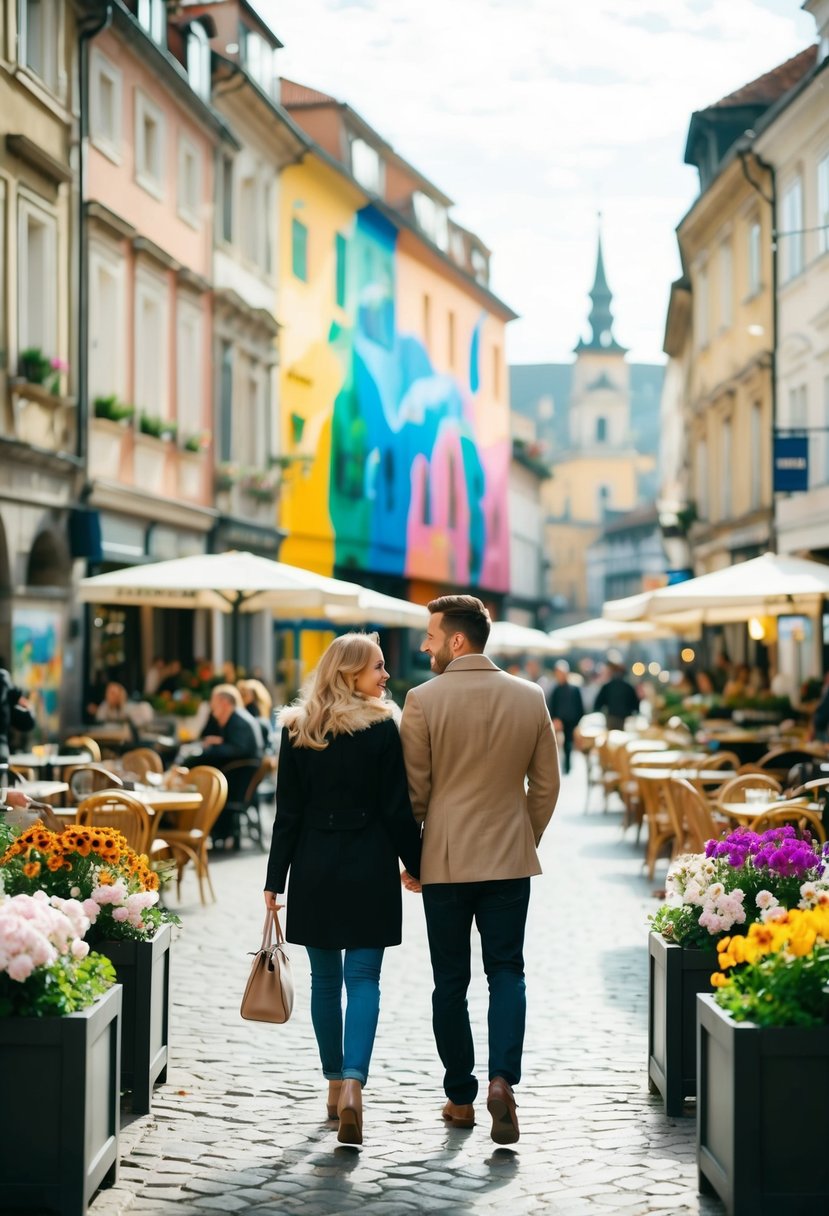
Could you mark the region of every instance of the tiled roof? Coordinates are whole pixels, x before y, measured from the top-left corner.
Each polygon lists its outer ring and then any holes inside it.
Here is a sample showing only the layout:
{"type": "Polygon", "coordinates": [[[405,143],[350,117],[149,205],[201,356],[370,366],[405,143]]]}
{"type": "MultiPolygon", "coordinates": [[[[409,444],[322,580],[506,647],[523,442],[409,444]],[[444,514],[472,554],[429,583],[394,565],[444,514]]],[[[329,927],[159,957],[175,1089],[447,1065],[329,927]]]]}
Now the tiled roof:
{"type": "Polygon", "coordinates": [[[817,60],[817,45],[812,45],[768,72],[711,105],[709,109],[759,105],[765,106],[770,105],[796,85],[815,64],[817,60]]]}
{"type": "Polygon", "coordinates": [[[336,98],[317,90],[282,77],[280,81],[280,93],[281,103],[285,108],[325,104],[339,104],[336,98]]]}

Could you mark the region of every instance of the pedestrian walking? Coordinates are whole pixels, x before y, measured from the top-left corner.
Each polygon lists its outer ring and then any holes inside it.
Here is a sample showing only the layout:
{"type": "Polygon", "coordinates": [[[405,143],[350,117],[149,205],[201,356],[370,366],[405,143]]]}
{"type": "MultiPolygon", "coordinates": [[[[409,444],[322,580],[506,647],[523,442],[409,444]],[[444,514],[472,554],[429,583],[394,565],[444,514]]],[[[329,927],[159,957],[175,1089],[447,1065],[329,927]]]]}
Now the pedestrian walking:
{"type": "Polygon", "coordinates": [[[624,677],[624,668],[617,664],[611,664],[609,678],[599,689],[594,705],[594,712],[604,712],[608,730],[623,730],[626,719],[638,711],[640,700],[634,688],[624,677]]]}
{"type": "Polygon", "coordinates": [[[36,721],[22,690],[14,684],[10,673],[4,667],[0,667],[0,810],[5,806],[27,808],[32,800],[25,793],[7,788],[14,777],[9,768],[10,744],[9,738],[12,728],[25,733],[35,728],[36,721]]]}
{"type": "Polygon", "coordinates": [[[489,989],[488,1110],[492,1118],[492,1139],[499,1144],[513,1143],[520,1137],[513,1089],[520,1082],[526,1010],[523,946],[531,876],[541,872],[536,848],[555,808],[560,783],[556,741],[543,692],[537,684],[504,673],[483,654],[492,622],[484,605],[475,597],[455,594],[430,602],[427,635],[421,647],[438,677],[411,690],[406,698],[401,733],[414,815],[424,824],[421,882],[434,980],[433,1029],[444,1071],[444,1121],[455,1127],[472,1128],[478,1083],[474,1073],[474,1051],[466,997],[470,976],[471,926],[477,923],[489,989]]]}
{"type": "Polygon", "coordinates": [[[561,731],[563,738],[563,772],[568,775],[571,770],[571,760],[575,731],[584,713],[581,691],[576,685],[570,682],[570,667],[566,660],[558,660],[555,665],[555,683],[549,694],[548,707],[555,728],[561,731]]]}
{"type": "Polygon", "coordinates": [[[410,874],[420,874],[420,829],[412,815],[395,707],[384,698],[388,675],[376,634],[348,633],[332,641],[298,701],[280,712],[282,735],[277,783],[277,811],[266,878],[265,901],[268,908],[280,908],[289,871],[286,940],[306,946],[311,965],[311,1016],[324,1076],[329,1082],[327,1109],[329,1118],[339,1117],[338,1141],[362,1144],[362,1090],[367,1080],[379,1013],[379,980],[385,947],[401,944],[402,908],[399,857],[410,874]],[[342,987],[346,992],[345,1022],[342,1014],[342,987]]]}

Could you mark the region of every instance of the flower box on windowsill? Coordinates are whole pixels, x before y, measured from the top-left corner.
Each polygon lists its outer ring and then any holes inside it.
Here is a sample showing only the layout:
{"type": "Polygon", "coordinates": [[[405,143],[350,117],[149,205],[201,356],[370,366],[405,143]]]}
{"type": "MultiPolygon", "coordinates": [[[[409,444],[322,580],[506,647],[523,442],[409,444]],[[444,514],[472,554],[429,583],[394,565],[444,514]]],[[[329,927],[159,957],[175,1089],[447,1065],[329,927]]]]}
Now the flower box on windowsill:
{"type": "Polygon", "coordinates": [[[46,386],[21,379],[14,379],[9,382],[9,389],[14,411],[15,437],[21,441],[52,451],[74,451],[74,417],[75,399],[51,393],[46,386]]]}
{"type": "Polygon", "coordinates": [[[826,1169],[826,1091],[829,1084],[829,1027],[761,1027],[748,1022],[738,1023],[708,995],[697,996],[698,1045],[697,1128],[697,1157],[700,1193],[720,1195],[729,1216],[802,1216],[829,1211],[829,1173],[826,1169]]]}
{"type": "Polygon", "coordinates": [[[180,498],[200,500],[203,496],[205,479],[205,454],[201,451],[195,452],[185,449],[178,452],[178,490],[180,498]]]}
{"type": "Polygon", "coordinates": [[[134,438],[134,484],[147,492],[158,493],[163,490],[165,470],[168,453],[170,449],[170,442],[136,430],[134,438]]]}
{"type": "Polygon", "coordinates": [[[95,417],[90,420],[89,431],[89,465],[93,474],[117,480],[120,466],[123,440],[128,430],[128,421],[116,422],[105,418],[95,417]]]}
{"type": "Polygon", "coordinates": [[[87,1009],[62,1017],[9,1017],[0,1019],[0,1074],[4,1096],[0,1106],[0,1213],[48,1209],[64,1216],[83,1216],[97,1187],[117,1180],[120,1115],[119,1093],[121,988],[116,984],[87,1009]]]}

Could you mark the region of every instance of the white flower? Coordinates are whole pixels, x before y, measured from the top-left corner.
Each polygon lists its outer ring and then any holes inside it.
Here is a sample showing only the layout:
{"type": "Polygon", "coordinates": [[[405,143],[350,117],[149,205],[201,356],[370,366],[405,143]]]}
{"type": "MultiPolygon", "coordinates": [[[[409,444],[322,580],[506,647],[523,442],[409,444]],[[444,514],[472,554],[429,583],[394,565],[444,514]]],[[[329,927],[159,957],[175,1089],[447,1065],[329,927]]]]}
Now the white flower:
{"type": "Polygon", "coordinates": [[[762,890],[756,894],[755,902],[757,907],[762,910],[766,910],[774,908],[778,906],[779,902],[776,896],[771,892],[767,890],[762,890]]]}

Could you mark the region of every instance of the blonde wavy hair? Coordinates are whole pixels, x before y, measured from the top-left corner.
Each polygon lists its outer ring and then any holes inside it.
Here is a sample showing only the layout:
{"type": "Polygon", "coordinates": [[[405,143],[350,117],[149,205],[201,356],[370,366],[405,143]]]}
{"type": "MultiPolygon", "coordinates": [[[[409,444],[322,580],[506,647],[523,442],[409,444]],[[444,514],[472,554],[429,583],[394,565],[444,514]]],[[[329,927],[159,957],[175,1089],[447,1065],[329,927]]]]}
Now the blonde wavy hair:
{"type": "Polygon", "coordinates": [[[289,723],[289,733],[296,746],[322,750],[328,746],[326,734],[353,733],[361,728],[360,715],[353,713],[373,699],[364,697],[355,690],[356,678],[372,659],[372,645],[379,645],[379,635],[375,633],[350,632],[335,639],[326,650],[301,693],[296,706],[300,711],[289,723]]]}
{"type": "Polygon", "coordinates": [[[272,699],[267,689],[261,681],[254,678],[238,680],[236,686],[242,696],[243,703],[245,700],[245,693],[249,694],[258,717],[269,720],[273,707],[272,699]]]}

